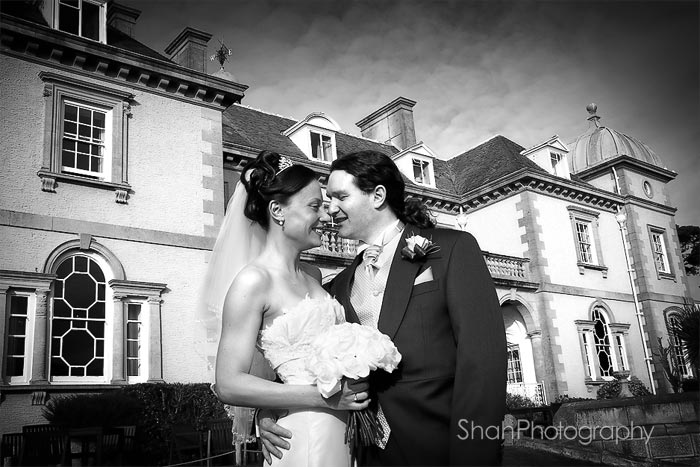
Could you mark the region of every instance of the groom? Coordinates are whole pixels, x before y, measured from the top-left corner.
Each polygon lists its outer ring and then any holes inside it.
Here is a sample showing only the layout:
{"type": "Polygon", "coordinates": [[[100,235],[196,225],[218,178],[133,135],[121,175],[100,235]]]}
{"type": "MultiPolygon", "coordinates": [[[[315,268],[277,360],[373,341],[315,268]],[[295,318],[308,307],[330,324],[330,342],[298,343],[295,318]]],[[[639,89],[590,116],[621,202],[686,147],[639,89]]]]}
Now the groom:
{"type": "MultiPolygon", "coordinates": [[[[492,465],[501,463],[500,441],[494,434],[500,426],[505,413],[506,365],[506,343],[503,321],[493,283],[476,240],[470,234],[448,229],[436,229],[424,209],[415,202],[405,202],[404,181],[396,165],[384,154],[372,150],[347,154],[332,163],[326,190],[330,199],[329,214],[333,216],[341,237],[360,240],[369,246],[329,284],[329,291],[345,308],[348,321],[376,327],[391,338],[403,356],[401,364],[394,373],[374,372],[370,381],[374,399],[379,405],[381,422],[388,422],[388,438],[384,447],[371,447],[366,450],[362,465],[492,465]],[[435,248],[415,249],[412,236],[419,236],[432,242],[435,248]]],[[[262,441],[269,450],[272,443],[279,447],[286,443],[277,437],[285,431],[269,418],[260,420],[262,441]]]]}

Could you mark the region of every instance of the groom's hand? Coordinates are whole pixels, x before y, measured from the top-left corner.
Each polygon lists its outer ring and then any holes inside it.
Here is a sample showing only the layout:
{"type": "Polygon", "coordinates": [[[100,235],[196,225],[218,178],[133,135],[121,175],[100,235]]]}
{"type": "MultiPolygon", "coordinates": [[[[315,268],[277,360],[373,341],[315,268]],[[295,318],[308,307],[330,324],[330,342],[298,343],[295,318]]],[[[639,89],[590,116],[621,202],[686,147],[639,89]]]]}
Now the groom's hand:
{"type": "Polygon", "coordinates": [[[269,466],[272,462],[271,454],[280,459],[282,458],[282,452],[280,449],[290,450],[290,444],[283,438],[291,439],[292,433],[275,422],[287,411],[278,410],[262,409],[257,412],[257,422],[259,430],[259,435],[262,442],[262,453],[269,466]]]}

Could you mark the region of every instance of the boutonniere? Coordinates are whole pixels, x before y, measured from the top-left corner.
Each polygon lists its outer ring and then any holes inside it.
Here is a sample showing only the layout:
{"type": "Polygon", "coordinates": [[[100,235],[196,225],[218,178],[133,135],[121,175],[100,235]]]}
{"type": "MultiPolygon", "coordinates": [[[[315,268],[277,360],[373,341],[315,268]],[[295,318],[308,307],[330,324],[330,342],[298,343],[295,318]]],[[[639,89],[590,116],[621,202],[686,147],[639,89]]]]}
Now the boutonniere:
{"type": "Polygon", "coordinates": [[[430,240],[419,235],[414,234],[406,238],[407,245],[401,250],[402,257],[411,261],[419,261],[424,259],[429,255],[440,251],[440,247],[436,245],[430,240]]]}

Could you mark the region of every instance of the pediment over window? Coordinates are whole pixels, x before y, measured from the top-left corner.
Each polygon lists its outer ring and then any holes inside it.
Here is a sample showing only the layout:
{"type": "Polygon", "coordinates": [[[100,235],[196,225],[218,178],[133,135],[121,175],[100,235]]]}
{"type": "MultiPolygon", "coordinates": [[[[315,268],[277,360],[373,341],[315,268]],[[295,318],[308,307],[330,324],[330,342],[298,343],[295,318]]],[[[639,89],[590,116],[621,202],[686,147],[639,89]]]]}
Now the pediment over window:
{"type": "Polygon", "coordinates": [[[568,157],[569,149],[556,134],[549,139],[537,145],[522,151],[520,154],[527,157],[551,174],[563,178],[570,179],[570,175],[568,161],[568,157]]]}
{"type": "Polygon", "coordinates": [[[392,156],[392,158],[403,174],[416,184],[428,187],[435,188],[434,160],[438,157],[424,142],[420,142],[392,156]]]}
{"type": "Polygon", "coordinates": [[[309,159],[327,163],[331,163],[337,157],[336,140],[335,136],[336,132],[340,131],[340,126],[331,118],[323,113],[312,113],[283,132],[282,134],[290,138],[309,159]]]}

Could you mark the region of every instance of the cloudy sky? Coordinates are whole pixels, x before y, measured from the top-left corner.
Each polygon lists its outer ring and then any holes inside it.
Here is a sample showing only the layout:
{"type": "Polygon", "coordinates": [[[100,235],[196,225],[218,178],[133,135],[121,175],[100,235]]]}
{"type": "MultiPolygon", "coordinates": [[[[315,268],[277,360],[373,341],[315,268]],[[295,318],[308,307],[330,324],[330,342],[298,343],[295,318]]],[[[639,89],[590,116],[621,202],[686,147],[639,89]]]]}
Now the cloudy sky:
{"type": "MultiPolygon", "coordinates": [[[[417,137],[443,158],[451,158],[499,133],[527,148],[557,134],[568,144],[587,129],[585,105],[595,101],[602,124],[637,138],[649,145],[678,177],[670,185],[679,224],[700,224],[699,182],[700,174],[699,10],[697,1],[485,1],[325,1],[201,0],[195,1],[121,0],[142,12],[137,24],[136,37],[159,52],[187,25],[214,34],[210,44],[212,54],[222,39],[234,52],[225,68],[241,83],[250,86],[242,104],[297,119],[320,110],[335,119],[346,133],[360,135],[354,123],[400,95],[415,100],[414,115],[417,137]]],[[[216,71],[218,64],[210,62],[210,71],[216,71]]]]}

